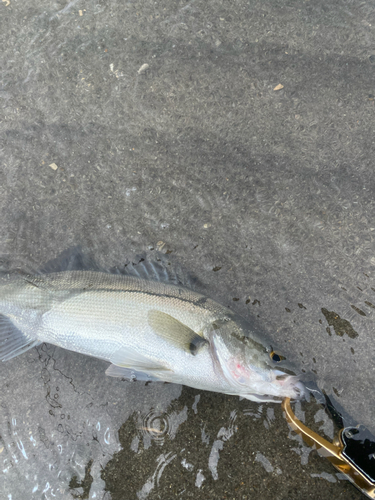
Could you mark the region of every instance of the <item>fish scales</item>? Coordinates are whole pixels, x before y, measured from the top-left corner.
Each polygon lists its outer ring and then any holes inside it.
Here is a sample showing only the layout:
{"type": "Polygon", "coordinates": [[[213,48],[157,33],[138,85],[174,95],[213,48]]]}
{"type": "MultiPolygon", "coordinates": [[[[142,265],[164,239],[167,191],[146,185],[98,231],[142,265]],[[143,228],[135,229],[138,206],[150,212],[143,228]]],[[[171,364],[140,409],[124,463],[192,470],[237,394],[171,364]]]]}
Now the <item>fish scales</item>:
{"type": "Polygon", "coordinates": [[[0,282],[0,357],[5,361],[42,341],[113,363],[106,373],[115,376],[182,383],[196,388],[240,395],[256,401],[280,401],[285,395],[297,399],[304,396],[304,388],[297,378],[277,367],[270,357],[268,347],[254,336],[247,322],[223,306],[203,295],[182,286],[128,276],[92,271],[65,271],[43,275],[10,274],[0,282]]]}

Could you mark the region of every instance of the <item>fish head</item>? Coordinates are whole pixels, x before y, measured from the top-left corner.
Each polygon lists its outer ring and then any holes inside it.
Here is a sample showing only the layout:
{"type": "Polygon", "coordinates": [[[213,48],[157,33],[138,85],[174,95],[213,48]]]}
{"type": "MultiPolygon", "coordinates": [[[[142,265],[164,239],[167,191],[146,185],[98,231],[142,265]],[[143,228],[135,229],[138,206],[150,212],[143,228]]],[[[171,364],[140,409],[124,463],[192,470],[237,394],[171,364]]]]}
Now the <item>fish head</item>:
{"type": "Polygon", "coordinates": [[[306,389],[297,376],[289,370],[281,368],[283,357],[273,352],[272,348],[252,336],[246,323],[241,319],[227,317],[211,324],[210,341],[215,365],[220,371],[233,390],[230,394],[237,394],[247,399],[259,402],[280,402],[286,397],[295,400],[303,399],[306,395],[306,389]]]}

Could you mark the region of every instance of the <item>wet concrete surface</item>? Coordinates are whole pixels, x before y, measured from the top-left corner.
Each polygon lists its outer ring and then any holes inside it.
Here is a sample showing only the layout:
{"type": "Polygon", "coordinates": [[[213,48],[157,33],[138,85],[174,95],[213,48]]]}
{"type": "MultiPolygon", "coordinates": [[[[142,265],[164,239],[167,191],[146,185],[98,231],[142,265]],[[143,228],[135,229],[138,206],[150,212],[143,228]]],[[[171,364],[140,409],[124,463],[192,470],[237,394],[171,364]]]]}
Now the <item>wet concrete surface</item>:
{"type": "MultiPolygon", "coordinates": [[[[266,337],[303,373],[334,398],[350,419],[375,431],[373,422],[375,269],[374,236],[374,129],[375,9],[371,3],[334,2],[212,1],[171,2],[61,1],[24,2],[3,0],[0,6],[1,67],[0,72],[0,153],[1,253],[27,266],[42,264],[77,243],[93,251],[97,259],[107,266],[124,263],[137,253],[155,248],[173,257],[200,278],[206,294],[248,318],[254,318],[266,337]]],[[[290,432],[279,408],[167,384],[131,384],[103,376],[108,364],[45,344],[1,366],[0,422],[3,499],[91,498],[120,499],[219,498],[238,499],[361,498],[360,494],[290,432]]],[[[310,420],[331,436],[330,423],[314,405],[310,420]]]]}

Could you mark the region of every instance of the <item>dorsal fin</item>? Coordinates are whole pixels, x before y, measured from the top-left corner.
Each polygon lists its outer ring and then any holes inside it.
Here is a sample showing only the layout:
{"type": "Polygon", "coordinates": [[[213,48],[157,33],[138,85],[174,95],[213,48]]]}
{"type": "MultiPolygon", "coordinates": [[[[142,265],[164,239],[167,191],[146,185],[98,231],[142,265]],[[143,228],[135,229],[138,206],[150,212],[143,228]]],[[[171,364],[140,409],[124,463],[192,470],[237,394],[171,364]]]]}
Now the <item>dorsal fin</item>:
{"type": "Polygon", "coordinates": [[[55,258],[49,261],[37,269],[37,274],[45,274],[66,271],[89,271],[106,272],[106,270],[100,267],[89,253],[84,253],[80,246],[75,246],[64,251],[55,258]]]}
{"type": "Polygon", "coordinates": [[[0,274],[9,273],[11,268],[11,272],[16,271],[23,274],[35,274],[40,275],[68,271],[92,271],[131,276],[143,279],[178,285],[193,289],[202,286],[198,279],[190,273],[185,270],[181,265],[173,261],[167,255],[157,251],[139,254],[130,259],[127,259],[124,264],[112,267],[105,267],[98,264],[90,252],[83,251],[81,246],[74,246],[64,251],[55,258],[40,266],[35,269],[29,266],[17,265],[10,266],[10,260],[5,258],[0,260],[0,274]]]}
{"type": "Polygon", "coordinates": [[[145,253],[136,255],[132,260],[127,262],[123,265],[112,268],[110,272],[118,274],[127,275],[149,280],[175,284],[176,285],[181,285],[191,289],[194,289],[198,283],[198,279],[184,269],[179,264],[170,262],[172,261],[165,255],[159,252],[154,252],[152,256],[145,253]]]}

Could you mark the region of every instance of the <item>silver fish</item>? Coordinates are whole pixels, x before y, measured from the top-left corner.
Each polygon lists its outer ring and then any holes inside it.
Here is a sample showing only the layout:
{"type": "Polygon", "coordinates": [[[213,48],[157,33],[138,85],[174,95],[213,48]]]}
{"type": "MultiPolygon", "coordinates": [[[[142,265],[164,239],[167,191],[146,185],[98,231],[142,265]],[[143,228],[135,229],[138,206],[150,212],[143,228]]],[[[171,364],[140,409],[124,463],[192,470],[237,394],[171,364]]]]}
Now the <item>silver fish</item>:
{"type": "Polygon", "coordinates": [[[8,273],[0,281],[0,360],[5,361],[43,342],[102,359],[111,363],[105,374],[112,376],[147,381],[163,381],[182,384],[199,389],[241,396],[249,400],[279,402],[285,397],[301,400],[305,395],[305,388],[298,378],[276,366],[279,360],[260,339],[256,337],[246,321],[223,306],[201,294],[182,286],[133,276],[85,270],[75,270],[43,274],[8,273]]]}

